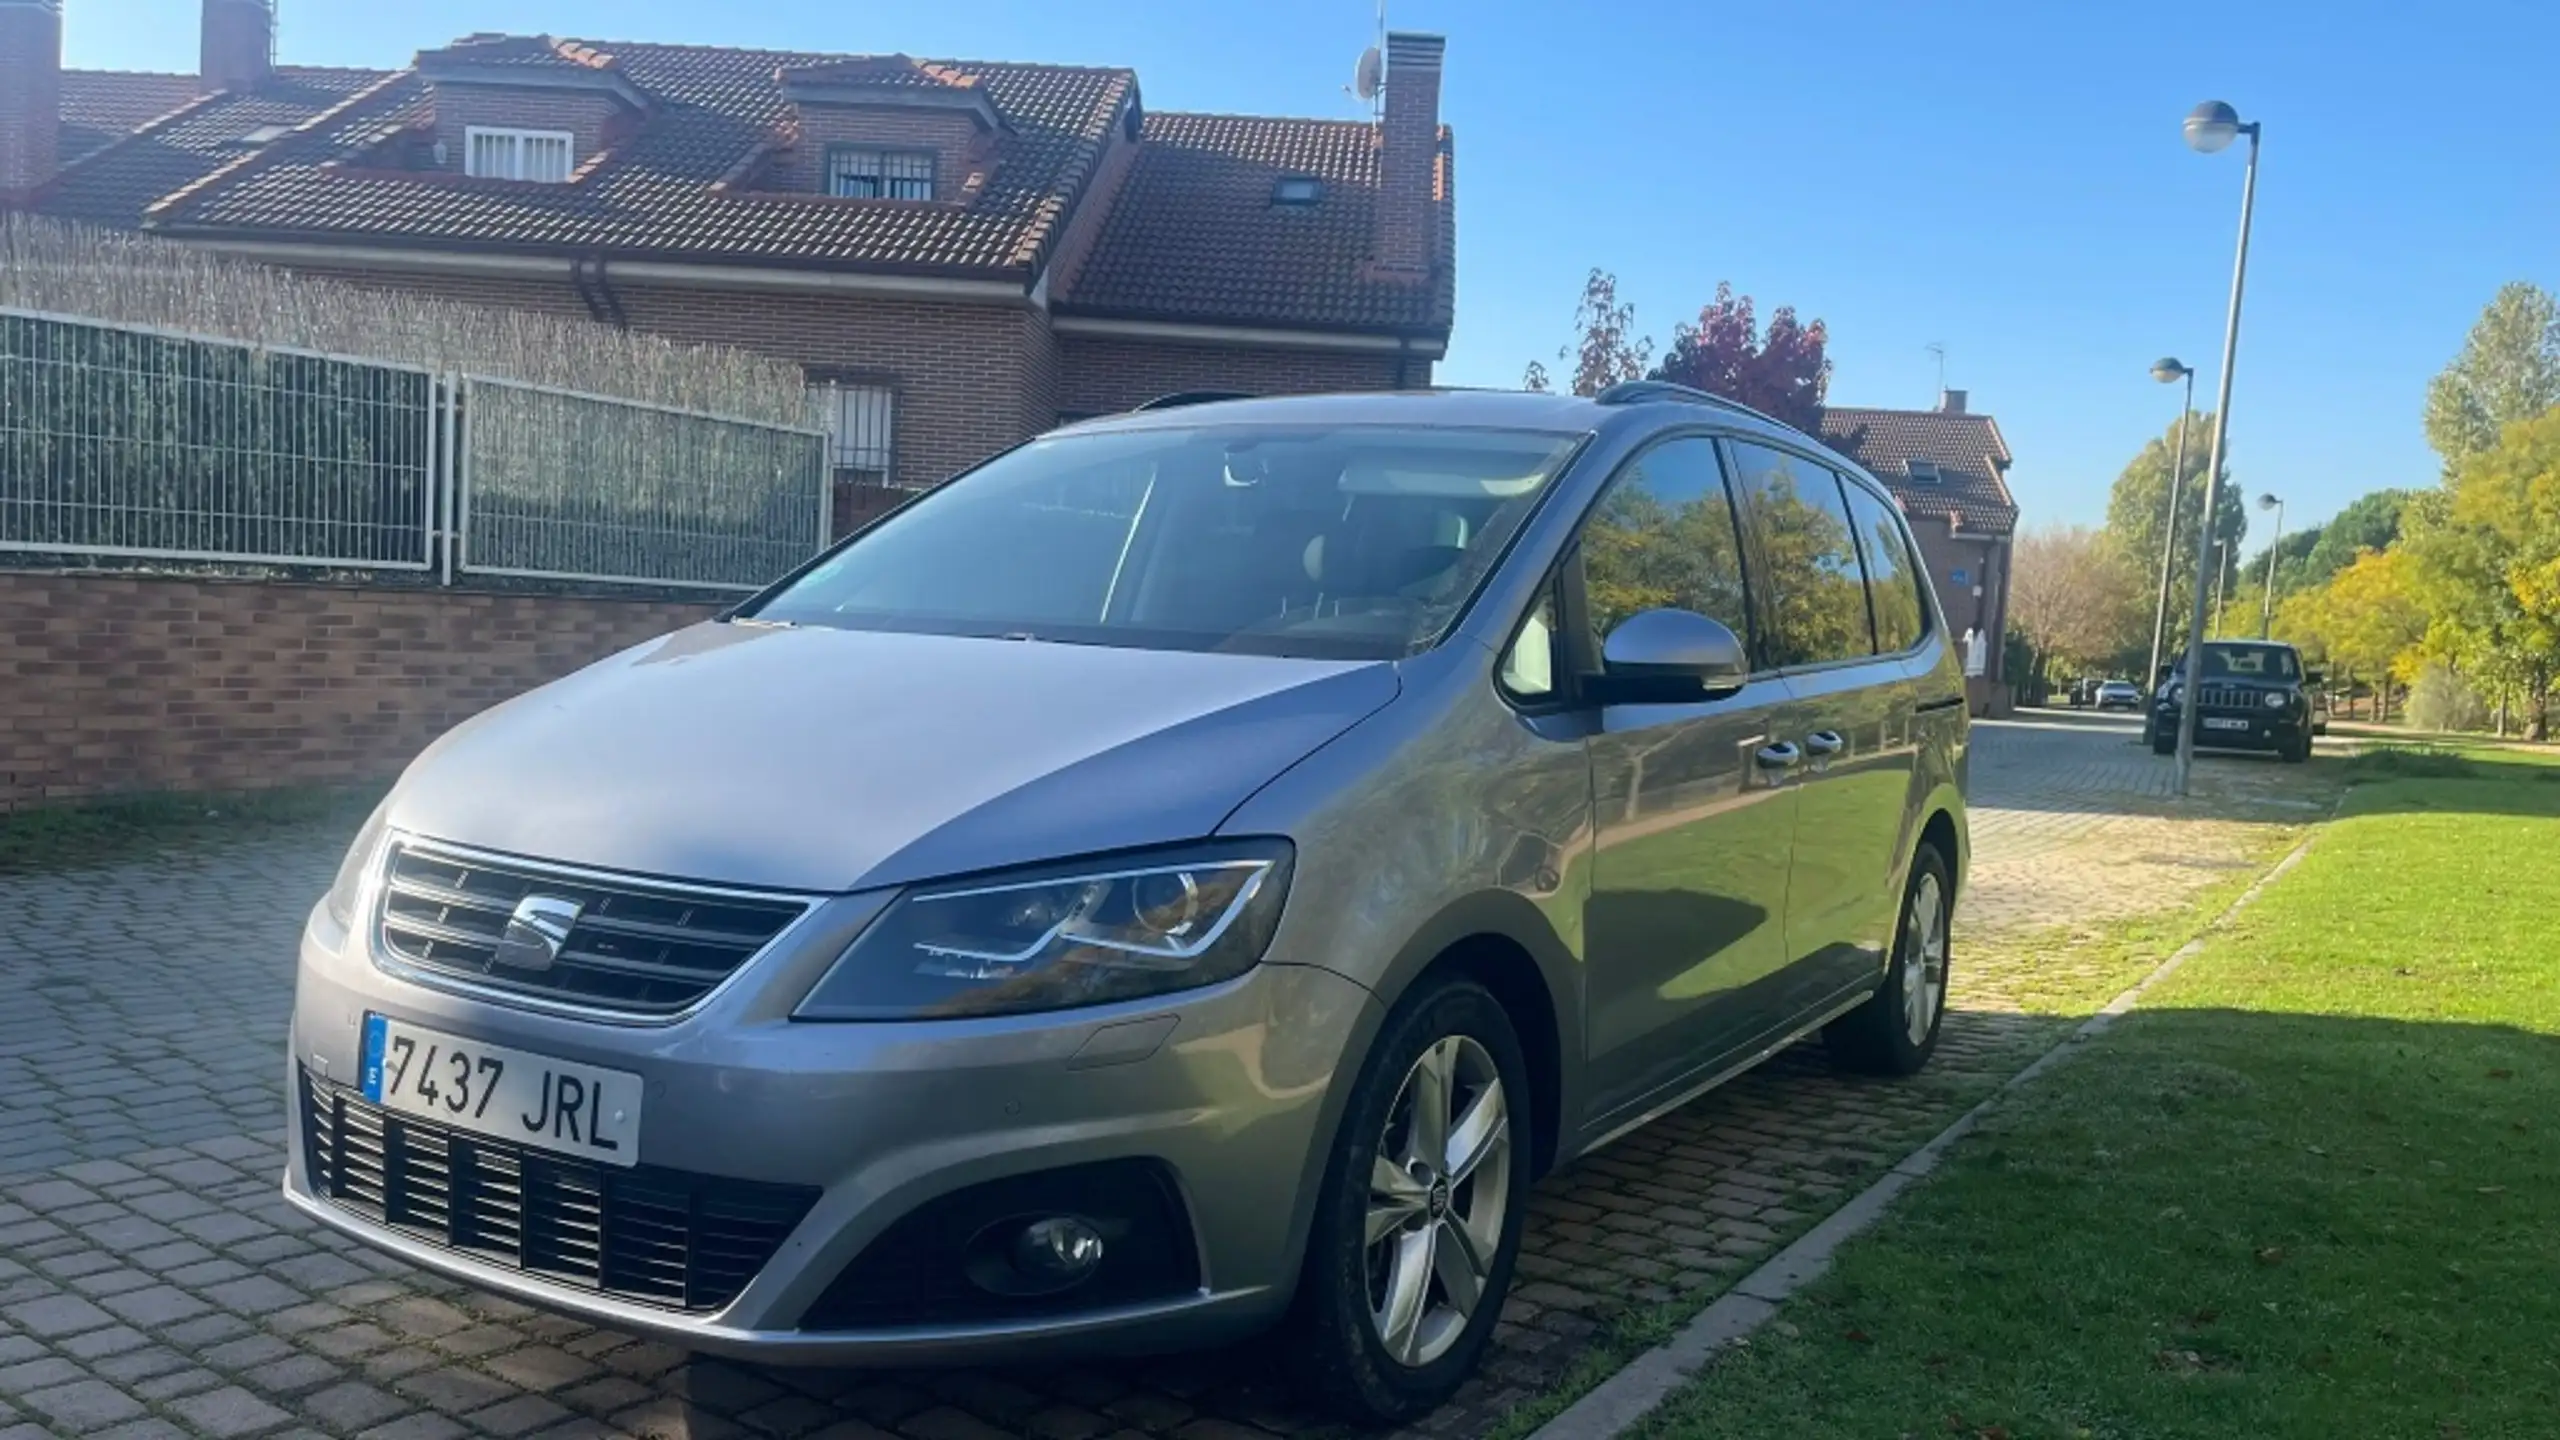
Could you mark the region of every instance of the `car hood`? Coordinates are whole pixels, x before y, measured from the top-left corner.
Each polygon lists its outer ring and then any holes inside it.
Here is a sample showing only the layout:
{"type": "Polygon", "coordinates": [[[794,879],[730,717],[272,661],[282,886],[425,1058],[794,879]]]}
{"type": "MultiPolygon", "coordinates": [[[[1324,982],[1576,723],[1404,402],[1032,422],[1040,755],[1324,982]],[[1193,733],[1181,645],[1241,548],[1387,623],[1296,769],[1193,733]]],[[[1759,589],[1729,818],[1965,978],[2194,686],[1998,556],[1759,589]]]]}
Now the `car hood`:
{"type": "Polygon", "coordinates": [[[483,713],[434,743],[404,774],[388,813],[396,829],[449,842],[605,869],[756,887],[836,892],[1205,836],[1259,787],[1394,698],[1399,684],[1394,665],[709,622],[637,647],[483,713]]]}

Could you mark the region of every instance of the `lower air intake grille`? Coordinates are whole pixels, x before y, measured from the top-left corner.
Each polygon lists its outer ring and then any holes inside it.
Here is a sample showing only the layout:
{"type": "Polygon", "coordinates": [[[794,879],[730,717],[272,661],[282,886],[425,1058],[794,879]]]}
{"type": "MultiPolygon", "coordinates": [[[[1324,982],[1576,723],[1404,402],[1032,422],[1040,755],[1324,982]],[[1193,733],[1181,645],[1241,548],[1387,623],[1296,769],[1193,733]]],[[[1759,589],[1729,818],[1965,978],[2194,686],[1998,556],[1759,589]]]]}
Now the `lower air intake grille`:
{"type": "Polygon", "coordinates": [[[590,1165],[385,1111],[343,1087],[316,1080],[305,1070],[299,1076],[305,1167],[315,1190],[339,1208],[434,1244],[562,1284],[642,1303],[691,1312],[716,1312],[736,1298],[815,1203],[819,1189],[709,1177],[645,1166],[627,1170],[590,1165]]]}

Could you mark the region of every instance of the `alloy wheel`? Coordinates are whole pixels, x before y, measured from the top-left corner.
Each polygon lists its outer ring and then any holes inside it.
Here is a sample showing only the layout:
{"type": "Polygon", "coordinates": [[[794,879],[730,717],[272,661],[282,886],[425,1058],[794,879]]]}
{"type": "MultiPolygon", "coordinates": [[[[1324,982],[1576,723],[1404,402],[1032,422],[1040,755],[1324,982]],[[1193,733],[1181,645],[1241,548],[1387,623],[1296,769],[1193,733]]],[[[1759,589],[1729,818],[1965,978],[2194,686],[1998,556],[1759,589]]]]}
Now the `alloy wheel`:
{"type": "Polygon", "coordinates": [[[1513,1150],[1509,1109],[1497,1065],[1483,1045],[1466,1035],[1448,1035],[1426,1047],[1404,1077],[1374,1150],[1365,1232],[1366,1279],[1372,1323],[1389,1356],[1406,1367],[1426,1366],[1456,1345],[1481,1303],[1505,1225],[1513,1150]]]}
{"type": "Polygon", "coordinates": [[[1948,943],[1941,882],[1935,873],[1922,873],[1912,890],[1906,925],[1906,952],[1902,972],[1903,1008],[1906,1036],[1915,1045],[1926,1044],[1943,1001],[1947,974],[1948,943]]]}

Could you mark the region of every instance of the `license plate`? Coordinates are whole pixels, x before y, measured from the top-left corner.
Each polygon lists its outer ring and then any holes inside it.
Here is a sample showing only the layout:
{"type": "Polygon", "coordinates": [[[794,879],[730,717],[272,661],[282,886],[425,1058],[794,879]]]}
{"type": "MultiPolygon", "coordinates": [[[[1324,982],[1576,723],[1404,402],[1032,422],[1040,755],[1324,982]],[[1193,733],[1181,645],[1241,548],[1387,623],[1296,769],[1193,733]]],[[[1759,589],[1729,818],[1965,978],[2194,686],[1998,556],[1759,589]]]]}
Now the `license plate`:
{"type": "Polygon", "coordinates": [[[477,1134],[616,1166],[636,1166],[643,1084],[637,1076],[465,1038],[370,1013],[365,1016],[361,1089],[366,1099],[385,1108],[477,1134]]]}
{"type": "Polygon", "coordinates": [[[2230,731],[2235,730],[2244,731],[2250,728],[2250,722],[2244,719],[2220,717],[2204,717],[2202,723],[2205,729],[2230,731]]]}

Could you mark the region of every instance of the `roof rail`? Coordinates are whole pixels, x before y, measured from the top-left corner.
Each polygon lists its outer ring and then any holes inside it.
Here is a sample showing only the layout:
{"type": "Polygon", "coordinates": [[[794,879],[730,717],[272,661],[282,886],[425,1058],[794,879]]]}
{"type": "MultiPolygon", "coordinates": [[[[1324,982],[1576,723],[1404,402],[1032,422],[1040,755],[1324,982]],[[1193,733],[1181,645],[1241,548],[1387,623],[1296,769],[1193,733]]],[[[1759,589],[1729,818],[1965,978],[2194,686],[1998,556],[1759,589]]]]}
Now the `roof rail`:
{"type": "Polygon", "coordinates": [[[1660,380],[1633,380],[1610,385],[1593,398],[1601,405],[1628,405],[1644,403],[1671,402],[1702,404],[1742,414],[1783,426],[1785,422],[1740,402],[1691,387],[1660,380]]]}
{"type": "Polygon", "coordinates": [[[1258,398],[1246,392],[1199,390],[1169,393],[1143,402],[1134,407],[1131,413],[1173,409],[1199,404],[1258,398]]]}

